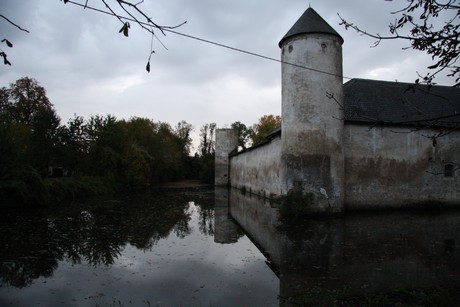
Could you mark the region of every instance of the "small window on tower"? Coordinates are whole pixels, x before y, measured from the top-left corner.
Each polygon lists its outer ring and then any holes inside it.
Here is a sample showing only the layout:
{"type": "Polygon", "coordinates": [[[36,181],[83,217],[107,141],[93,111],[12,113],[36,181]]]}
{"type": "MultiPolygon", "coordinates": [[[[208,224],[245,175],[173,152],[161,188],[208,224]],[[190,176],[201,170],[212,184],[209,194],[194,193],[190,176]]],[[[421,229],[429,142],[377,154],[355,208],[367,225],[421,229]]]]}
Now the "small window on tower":
{"type": "Polygon", "coordinates": [[[454,169],[454,165],[450,164],[446,164],[444,170],[444,176],[447,177],[454,177],[455,170],[454,169]]]}

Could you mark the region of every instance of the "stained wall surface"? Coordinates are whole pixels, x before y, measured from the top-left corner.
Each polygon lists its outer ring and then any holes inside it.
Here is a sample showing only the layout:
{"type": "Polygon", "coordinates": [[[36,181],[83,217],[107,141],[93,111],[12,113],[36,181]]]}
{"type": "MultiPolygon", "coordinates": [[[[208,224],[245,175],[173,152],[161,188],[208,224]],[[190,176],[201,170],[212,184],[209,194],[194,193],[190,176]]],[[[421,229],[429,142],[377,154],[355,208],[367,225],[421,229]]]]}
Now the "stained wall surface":
{"type": "Polygon", "coordinates": [[[361,209],[374,209],[392,207],[406,207],[440,203],[444,205],[458,204],[460,199],[460,177],[457,172],[449,173],[449,168],[454,169],[459,166],[455,163],[460,155],[460,132],[455,131],[435,140],[430,137],[440,132],[430,129],[412,130],[407,128],[389,127],[369,127],[368,125],[346,124],[344,132],[345,176],[345,202],[346,210],[361,209]]]}
{"type": "Polygon", "coordinates": [[[262,145],[230,157],[230,185],[239,189],[243,189],[249,192],[269,197],[271,195],[281,195],[280,172],[281,148],[281,139],[279,136],[272,139],[268,142],[262,145]]]}
{"type": "Polygon", "coordinates": [[[338,102],[343,101],[342,68],[342,48],[340,38],[334,35],[326,34],[311,34],[303,36],[296,36],[284,41],[282,49],[282,61],[326,72],[322,73],[287,64],[282,64],[282,168],[282,194],[287,194],[292,188],[301,188],[306,193],[312,193],[315,197],[315,203],[318,211],[332,210],[338,212],[343,210],[343,147],[342,143],[343,123],[343,111],[338,102]]]}

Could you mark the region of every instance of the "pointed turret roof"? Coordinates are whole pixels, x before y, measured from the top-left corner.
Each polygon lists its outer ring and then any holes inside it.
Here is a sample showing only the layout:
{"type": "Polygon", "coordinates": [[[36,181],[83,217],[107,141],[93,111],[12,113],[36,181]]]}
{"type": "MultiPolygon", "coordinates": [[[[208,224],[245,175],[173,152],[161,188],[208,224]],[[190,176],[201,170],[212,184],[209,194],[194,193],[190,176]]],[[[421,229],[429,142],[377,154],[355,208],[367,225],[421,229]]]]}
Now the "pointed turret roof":
{"type": "Polygon", "coordinates": [[[337,36],[340,40],[342,44],[344,40],[315,10],[309,7],[298,20],[281,40],[279,43],[280,48],[285,40],[294,36],[305,34],[318,33],[325,34],[329,34],[337,36]]]}

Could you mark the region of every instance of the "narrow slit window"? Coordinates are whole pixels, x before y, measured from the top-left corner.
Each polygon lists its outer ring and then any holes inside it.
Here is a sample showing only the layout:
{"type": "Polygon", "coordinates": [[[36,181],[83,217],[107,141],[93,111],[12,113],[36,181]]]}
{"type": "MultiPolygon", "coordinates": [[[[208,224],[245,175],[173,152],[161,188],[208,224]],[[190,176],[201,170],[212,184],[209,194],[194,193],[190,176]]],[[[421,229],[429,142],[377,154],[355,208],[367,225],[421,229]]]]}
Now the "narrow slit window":
{"type": "Polygon", "coordinates": [[[450,164],[446,164],[444,168],[444,177],[454,177],[454,171],[455,173],[454,166],[455,165],[450,164]]]}

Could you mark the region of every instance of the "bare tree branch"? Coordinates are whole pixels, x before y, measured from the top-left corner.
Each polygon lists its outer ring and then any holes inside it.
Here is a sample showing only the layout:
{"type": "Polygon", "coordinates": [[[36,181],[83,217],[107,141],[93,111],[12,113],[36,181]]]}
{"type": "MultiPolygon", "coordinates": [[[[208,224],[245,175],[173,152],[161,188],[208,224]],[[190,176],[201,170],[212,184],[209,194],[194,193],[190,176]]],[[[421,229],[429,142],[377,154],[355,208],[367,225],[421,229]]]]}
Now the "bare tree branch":
{"type": "MultiPolygon", "coordinates": [[[[25,32],[30,33],[28,30],[24,29],[3,15],[0,15],[0,17],[6,20],[7,22],[16,27],[20,30],[25,32]]],[[[7,57],[7,53],[5,52],[0,48],[0,57],[3,58],[4,64],[4,65],[8,65],[11,66],[11,62],[9,61],[7,57]]],[[[7,39],[5,38],[1,40],[1,42],[6,44],[9,48],[13,48],[13,44],[7,39]]]]}
{"type": "Polygon", "coordinates": [[[427,67],[430,70],[434,70],[434,72],[421,77],[423,83],[430,85],[438,74],[444,71],[451,71],[446,76],[454,78],[454,86],[460,86],[460,67],[456,64],[460,56],[460,41],[459,37],[460,29],[460,7],[455,0],[450,0],[445,4],[432,0],[409,0],[407,6],[400,10],[394,12],[391,14],[400,14],[399,18],[389,24],[389,30],[391,35],[383,35],[371,33],[347,21],[339,15],[341,20],[340,24],[347,29],[351,28],[360,34],[375,39],[372,47],[377,47],[384,40],[402,40],[410,42],[410,46],[403,48],[404,50],[411,49],[418,50],[426,53],[431,56],[435,64],[427,67]],[[454,17],[450,17],[444,21],[442,26],[436,28],[431,21],[431,20],[440,18],[441,13],[452,12],[456,12],[454,17]],[[400,34],[399,30],[407,29],[405,34],[400,34]],[[414,12],[419,17],[413,17],[414,12]]]}
{"type": "Polygon", "coordinates": [[[156,52],[153,49],[153,38],[155,37],[166,50],[167,48],[163,43],[155,34],[154,29],[158,29],[165,37],[166,35],[165,30],[169,30],[177,28],[185,24],[186,21],[175,26],[164,26],[156,23],[141,10],[138,6],[145,2],[142,0],[134,4],[123,0],[112,0],[117,2],[122,11],[126,13],[128,17],[116,13],[116,12],[108,2],[108,0],[102,0],[103,5],[104,4],[108,11],[105,11],[94,7],[88,6],[88,0],[86,0],[84,5],[80,3],[68,0],[64,0],[64,3],[68,3],[83,7],[84,9],[88,8],[97,12],[106,14],[117,18],[123,25],[119,32],[128,37],[130,28],[131,28],[129,21],[133,22],[138,25],[141,29],[146,31],[152,35],[151,40],[149,56],[147,61],[146,70],[150,73],[150,62],[152,54],[156,52]],[[141,21],[140,17],[146,20],[147,21],[141,21]]]}

